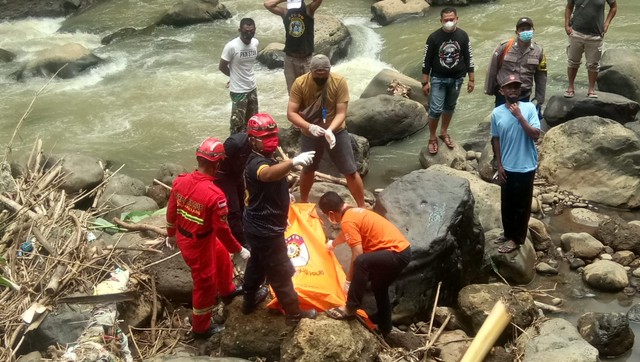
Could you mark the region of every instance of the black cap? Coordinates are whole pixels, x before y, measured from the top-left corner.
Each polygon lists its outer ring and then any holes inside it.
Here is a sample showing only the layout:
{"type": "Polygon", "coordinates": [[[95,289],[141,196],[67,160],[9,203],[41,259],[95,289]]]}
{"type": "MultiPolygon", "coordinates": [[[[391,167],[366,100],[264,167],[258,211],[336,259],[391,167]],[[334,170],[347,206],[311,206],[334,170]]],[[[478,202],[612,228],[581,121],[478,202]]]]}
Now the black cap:
{"type": "Polygon", "coordinates": [[[500,87],[503,87],[509,84],[515,83],[522,84],[522,83],[518,76],[513,74],[511,74],[501,79],[500,83],[500,87]]]}
{"type": "Polygon", "coordinates": [[[516,29],[520,27],[521,25],[526,24],[530,25],[532,28],[534,25],[532,19],[528,17],[523,17],[519,18],[516,24],[516,29]]]}

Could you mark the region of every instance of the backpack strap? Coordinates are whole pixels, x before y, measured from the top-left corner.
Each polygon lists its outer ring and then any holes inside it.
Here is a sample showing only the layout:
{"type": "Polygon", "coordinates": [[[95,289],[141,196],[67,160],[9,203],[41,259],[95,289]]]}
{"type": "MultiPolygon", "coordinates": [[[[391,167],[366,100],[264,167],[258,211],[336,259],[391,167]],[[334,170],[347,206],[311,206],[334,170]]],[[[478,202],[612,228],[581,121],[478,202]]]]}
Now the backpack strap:
{"type": "Polygon", "coordinates": [[[515,43],[515,38],[511,38],[510,40],[506,42],[505,48],[504,48],[500,58],[499,57],[498,64],[498,69],[500,69],[503,63],[504,59],[506,55],[515,43]]]}

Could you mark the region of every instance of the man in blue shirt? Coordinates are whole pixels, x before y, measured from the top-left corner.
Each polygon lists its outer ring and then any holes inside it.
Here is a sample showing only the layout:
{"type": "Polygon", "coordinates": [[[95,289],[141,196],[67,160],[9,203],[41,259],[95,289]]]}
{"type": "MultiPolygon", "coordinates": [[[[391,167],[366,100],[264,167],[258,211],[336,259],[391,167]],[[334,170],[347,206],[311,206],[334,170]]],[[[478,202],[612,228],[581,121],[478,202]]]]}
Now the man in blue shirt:
{"type": "Polygon", "coordinates": [[[492,147],[498,163],[498,179],[501,186],[501,212],[504,235],[498,242],[503,244],[498,250],[502,253],[509,253],[519,248],[526,240],[535,172],[537,168],[538,158],[535,143],[540,135],[540,122],[534,105],[529,102],[519,102],[520,90],[522,83],[517,75],[511,74],[500,80],[501,92],[505,96],[506,103],[495,108],[492,113],[491,122],[492,147]]]}

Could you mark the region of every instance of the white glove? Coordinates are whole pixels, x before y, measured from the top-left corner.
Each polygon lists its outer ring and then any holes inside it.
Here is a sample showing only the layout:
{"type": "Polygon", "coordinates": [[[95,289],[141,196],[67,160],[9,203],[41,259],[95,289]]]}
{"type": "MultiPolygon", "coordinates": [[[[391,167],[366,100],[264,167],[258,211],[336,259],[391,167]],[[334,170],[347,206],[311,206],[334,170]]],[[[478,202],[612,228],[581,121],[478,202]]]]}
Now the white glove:
{"type": "Polygon", "coordinates": [[[251,255],[250,251],[247,249],[243,247],[239,253],[242,259],[245,260],[249,259],[251,255]]]}
{"type": "Polygon", "coordinates": [[[346,295],[347,293],[348,295],[348,290],[349,292],[351,282],[349,281],[345,281],[345,284],[343,289],[346,295]]]}
{"type": "Polygon", "coordinates": [[[315,151],[308,151],[300,154],[292,159],[294,168],[296,166],[308,166],[312,164],[314,156],[315,156],[315,151]]]}
{"type": "Polygon", "coordinates": [[[319,137],[325,134],[325,130],[321,127],[317,125],[311,123],[308,129],[308,130],[313,136],[318,137],[319,137]]]}
{"type": "Polygon", "coordinates": [[[336,248],[335,247],[333,244],[334,240],[332,239],[330,239],[326,244],[326,246],[327,250],[332,251],[336,248]]]}
{"type": "Polygon", "coordinates": [[[175,236],[171,237],[167,236],[165,239],[165,244],[169,249],[173,249],[176,243],[176,238],[175,236]]]}
{"type": "Polygon", "coordinates": [[[331,130],[332,129],[326,129],[324,133],[324,136],[329,145],[330,149],[334,148],[334,147],[336,144],[336,140],[335,136],[331,130]]]}

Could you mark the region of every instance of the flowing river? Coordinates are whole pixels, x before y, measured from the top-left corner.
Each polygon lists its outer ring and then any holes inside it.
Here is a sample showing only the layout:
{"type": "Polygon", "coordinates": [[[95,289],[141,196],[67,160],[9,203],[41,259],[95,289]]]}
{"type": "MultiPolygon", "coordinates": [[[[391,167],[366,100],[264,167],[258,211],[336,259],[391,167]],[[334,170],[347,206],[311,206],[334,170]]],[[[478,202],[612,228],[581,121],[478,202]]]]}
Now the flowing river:
{"type": "MultiPolygon", "coordinates": [[[[240,17],[250,17],[255,19],[261,48],[272,42],[282,42],[284,34],[281,19],[267,11],[259,0],[232,0],[222,1],[234,15],[232,19],[182,28],[157,27],[150,36],[142,36],[104,46],[99,42],[103,37],[125,27],[144,27],[152,23],[174,0],[111,0],[73,19],[30,19],[0,22],[0,47],[17,54],[16,62],[0,64],[0,145],[6,145],[37,91],[45,85],[48,79],[30,78],[20,83],[7,76],[31,58],[34,51],[71,42],[80,43],[109,62],[74,79],[53,81],[37,98],[31,112],[22,125],[12,147],[11,159],[31,149],[36,136],[42,137],[47,152],[81,152],[126,165],[122,172],[149,182],[162,162],[175,162],[193,168],[193,153],[200,140],[209,135],[227,138],[231,104],[225,84],[229,79],[217,70],[223,45],[236,36],[240,17]],[[64,25],[68,32],[56,31],[64,25]]],[[[483,120],[492,109],[493,99],[482,92],[488,61],[495,47],[513,35],[517,17],[530,16],[535,24],[534,40],[545,47],[549,69],[547,97],[562,93],[566,87],[566,52],[567,38],[564,32],[564,9],[566,2],[562,0],[499,0],[494,2],[458,8],[459,26],[469,33],[474,49],[476,68],[476,91],[461,94],[450,132],[459,144],[471,136],[476,124],[483,120]]],[[[325,0],[317,14],[329,14],[340,18],[349,29],[353,39],[348,57],[334,66],[332,70],[347,77],[352,101],[357,99],[373,77],[383,68],[392,68],[419,79],[424,44],[428,35],[439,27],[439,7],[432,7],[425,16],[414,17],[383,27],[371,22],[370,0],[325,0]]],[[[367,189],[383,187],[395,178],[419,168],[418,151],[428,143],[424,130],[406,140],[371,149],[370,172],[364,179],[367,189]]],[[[287,98],[285,82],[281,69],[270,70],[261,64],[256,65],[260,111],[271,113],[281,125],[289,125],[285,118],[287,98]]],[[[639,33],[640,0],[618,0],[619,11],[606,36],[605,48],[619,47],[640,50],[639,33]]],[[[600,295],[584,301],[575,311],[627,311],[630,301],[616,300],[616,295],[600,295]]],[[[577,77],[577,92],[586,92],[586,72],[582,66],[577,77]]],[[[617,360],[640,361],[640,351],[617,360]]],[[[640,330],[634,325],[636,335],[640,335],[640,330]]]]}

